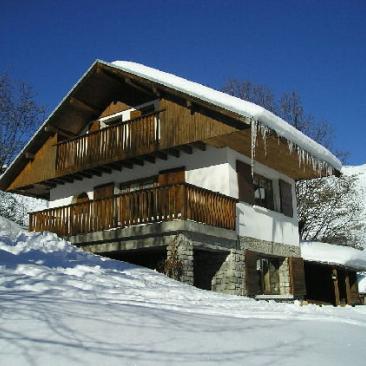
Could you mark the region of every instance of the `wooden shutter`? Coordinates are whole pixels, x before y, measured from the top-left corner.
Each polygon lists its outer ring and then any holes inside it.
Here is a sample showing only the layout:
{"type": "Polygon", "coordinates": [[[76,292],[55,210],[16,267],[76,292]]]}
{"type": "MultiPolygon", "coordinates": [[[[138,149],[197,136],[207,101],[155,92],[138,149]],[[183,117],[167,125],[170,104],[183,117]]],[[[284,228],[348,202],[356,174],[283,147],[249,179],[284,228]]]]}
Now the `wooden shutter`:
{"type": "Polygon", "coordinates": [[[112,196],[114,195],[114,183],[110,183],[100,186],[94,188],[94,200],[111,197],[112,196]]]}
{"type": "Polygon", "coordinates": [[[240,161],[236,161],[236,168],[238,180],[239,197],[239,201],[245,202],[250,204],[254,204],[254,188],[250,165],[244,163],[240,161]]]}
{"type": "Polygon", "coordinates": [[[291,184],[282,180],[279,180],[280,193],[281,207],[281,212],[285,215],[289,217],[293,217],[293,213],[292,186],[291,184]]]}
{"type": "Polygon", "coordinates": [[[354,305],[359,304],[361,303],[358,288],[357,276],[356,272],[350,271],[346,271],[345,281],[346,281],[347,302],[350,305],[354,305]]]}
{"type": "Polygon", "coordinates": [[[172,169],[159,172],[158,183],[160,186],[165,185],[183,183],[185,182],[185,167],[180,167],[178,168],[172,169]]]}
{"type": "Polygon", "coordinates": [[[304,296],[306,293],[305,275],[304,266],[304,262],[302,258],[296,257],[289,257],[290,284],[291,289],[291,293],[295,296],[304,296]]]}
{"type": "Polygon", "coordinates": [[[89,126],[89,132],[94,132],[99,130],[100,128],[100,122],[98,121],[93,121],[89,126]]]}
{"type": "Polygon", "coordinates": [[[247,296],[253,296],[257,295],[261,293],[260,276],[259,272],[257,270],[257,259],[259,259],[258,255],[256,252],[245,250],[245,272],[246,292],[247,296]]]}

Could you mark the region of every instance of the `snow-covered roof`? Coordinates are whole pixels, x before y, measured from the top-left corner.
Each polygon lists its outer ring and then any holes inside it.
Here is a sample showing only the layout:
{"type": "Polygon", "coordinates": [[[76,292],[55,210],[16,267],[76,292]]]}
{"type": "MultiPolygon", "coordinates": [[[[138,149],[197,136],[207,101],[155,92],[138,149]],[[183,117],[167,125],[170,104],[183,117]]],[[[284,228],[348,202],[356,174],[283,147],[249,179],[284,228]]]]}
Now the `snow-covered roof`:
{"type": "Polygon", "coordinates": [[[323,263],[330,264],[340,265],[353,268],[360,271],[366,271],[366,250],[360,250],[349,247],[325,243],[319,242],[312,242],[308,241],[306,242],[301,242],[301,254],[303,259],[309,261],[314,261],[323,263]]]}
{"type": "Polygon", "coordinates": [[[110,63],[102,62],[116,68],[123,70],[123,71],[162,85],[214,105],[256,121],[275,131],[280,136],[292,142],[302,149],[306,151],[316,158],[329,164],[337,170],[341,170],[342,166],[341,162],[328,150],[324,147],[305,135],[282,119],[266,109],[255,104],[213,89],[198,83],[187,80],[181,77],[140,64],[134,62],[124,61],[115,61],[110,63]]]}

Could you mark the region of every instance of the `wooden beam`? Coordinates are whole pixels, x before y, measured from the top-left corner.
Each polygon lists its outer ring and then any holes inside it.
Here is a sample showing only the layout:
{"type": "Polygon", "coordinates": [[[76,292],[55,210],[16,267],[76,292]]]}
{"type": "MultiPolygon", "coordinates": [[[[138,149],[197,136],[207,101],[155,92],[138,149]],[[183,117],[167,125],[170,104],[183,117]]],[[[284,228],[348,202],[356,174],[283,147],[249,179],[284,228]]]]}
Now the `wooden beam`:
{"type": "Polygon", "coordinates": [[[102,174],[101,172],[95,169],[89,169],[83,172],[86,172],[88,174],[90,173],[93,177],[93,175],[98,176],[100,177],[102,174]]]}
{"type": "Polygon", "coordinates": [[[51,181],[53,181],[57,184],[64,185],[65,183],[65,182],[59,179],[54,179],[51,181]]]}
{"type": "Polygon", "coordinates": [[[161,97],[161,94],[155,85],[154,87],[153,85],[152,89],[154,94],[159,98],[161,97]]]}
{"type": "Polygon", "coordinates": [[[71,183],[75,180],[71,177],[69,176],[63,176],[65,177],[60,177],[60,179],[65,181],[69,183],[71,183]]]}
{"type": "Polygon", "coordinates": [[[105,173],[110,174],[112,173],[112,169],[106,166],[102,166],[97,168],[96,168],[105,173]]]}
{"type": "Polygon", "coordinates": [[[179,147],[181,150],[188,154],[192,154],[193,152],[193,148],[191,146],[185,145],[183,145],[179,147]]]}
{"type": "Polygon", "coordinates": [[[107,166],[114,170],[122,171],[123,167],[120,163],[110,163],[112,164],[108,164],[107,166]]]}
{"type": "Polygon", "coordinates": [[[52,188],[56,187],[57,185],[56,183],[52,183],[47,181],[45,181],[38,184],[41,185],[52,188]]]}
{"type": "Polygon", "coordinates": [[[34,160],[34,156],[35,157],[33,153],[27,152],[26,151],[24,155],[25,159],[30,160],[34,160]]]}
{"type": "Polygon", "coordinates": [[[144,161],[140,159],[136,158],[131,160],[133,163],[134,164],[141,166],[145,165],[144,164],[144,161]]]}
{"type": "Polygon", "coordinates": [[[129,78],[125,77],[127,78],[124,78],[125,83],[138,90],[141,91],[141,92],[151,96],[152,95],[154,94],[149,91],[149,90],[142,87],[138,85],[129,78]]]}
{"type": "Polygon", "coordinates": [[[168,154],[172,155],[173,156],[178,158],[179,156],[180,158],[180,151],[176,149],[171,149],[167,150],[168,154]]]}
{"type": "Polygon", "coordinates": [[[64,130],[64,129],[49,125],[44,127],[44,131],[53,134],[58,133],[58,134],[67,138],[73,138],[77,136],[77,135],[71,132],[64,130]]]}
{"type": "Polygon", "coordinates": [[[86,171],[83,171],[79,172],[80,175],[86,178],[92,178],[92,174],[91,174],[86,171]]]}
{"type": "Polygon", "coordinates": [[[100,112],[100,109],[76,98],[74,97],[70,97],[69,101],[71,105],[75,106],[77,109],[86,111],[87,112],[95,114],[100,112]]]}
{"type": "Polygon", "coordinates": [[[160,151],[156,151],[155,154],[156,157],[163,160],[167,160],[168,159],[168,155],[164,152],[160,151]]]}
{"type": "Polygon", "coordinates": [[[199,150],[206,151],[207,149],[207,145],[204,143],[199,141],[194,143],[193,142],[193,146],[198,148],[199,150]]]}
{"type": "Polygon", "coordinates": [[[156,162],[156,158],[155,157],[150,155],[147,155],[142,158],[151,163],[155,163],[156,162]]]}
{"type": "Polygon", "coordinates": [[[133,163],[128,161],[123,161],[125,162],[121,162],[121,165],[126,168],[131,169],[133,169],[133,163]]]}

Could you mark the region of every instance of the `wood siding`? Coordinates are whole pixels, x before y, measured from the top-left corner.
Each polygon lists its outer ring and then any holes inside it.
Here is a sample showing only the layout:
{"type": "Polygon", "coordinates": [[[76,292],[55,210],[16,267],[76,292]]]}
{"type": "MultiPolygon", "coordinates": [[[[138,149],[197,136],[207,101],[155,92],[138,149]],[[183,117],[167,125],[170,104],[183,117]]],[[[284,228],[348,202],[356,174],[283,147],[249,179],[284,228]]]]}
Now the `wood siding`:
{"type": "Polygon", "coordinates": [[[185,183],[157,187],[135,191],[97,200],[61,207],[46,210],[30,214],[30,231],[50,231],[62,236],[69,236],[120,227],[178,219],[186,219],[227,229],[235,230],[236,216],[236,200],[230,197],[185,183]]]}
{"type": "Polygon", "coordinates": [[[161,117],[161,135],[160,148],[165,149],[174,146],[182,145],[197,141],[205,141],[205,140],[213,137],[227,134],[236,131],[236,129],[213,117],[206,114],[202,111],[197,111],[194,109],[184,106],[177,101],[173,101],[168,99],[162,99],[160,102],[160,108],[165,110],[165,113],[161,117]]]}
{"type": "Polygon", "coordinates": [[[38,151],[34,156],[34,159],[29,161],[19,175],[15,179],[10,186],[8,190],[12,190],[16,188],[31,185],[35,183],[44,181],[55,177],[56,151],[57,135],[48,138],[46,142],[38,151]]]}

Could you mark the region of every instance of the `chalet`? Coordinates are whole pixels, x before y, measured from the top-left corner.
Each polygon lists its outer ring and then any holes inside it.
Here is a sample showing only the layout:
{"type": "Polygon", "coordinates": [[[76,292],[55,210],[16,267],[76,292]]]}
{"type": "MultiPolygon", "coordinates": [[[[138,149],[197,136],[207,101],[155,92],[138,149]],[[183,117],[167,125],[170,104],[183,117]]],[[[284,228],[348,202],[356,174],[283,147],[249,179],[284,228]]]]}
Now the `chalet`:
{"type": "Polygon", "coordinates": [[[304,260],[306,291],[304,299],[311,303],[321,304],[344,305],[354,305],[363,304],[363,299],[362,288],[359,289],[357,272],[366,271],[366,252],[349,247],[318,242],[303,242],[301,245],[301,253],[304,260]]]}
{"type": "Polygon", "coordinates": [[[0,189],[49,200],[49,210],[30,213],[29,230],[55,232],[85,250],[164,271],[185,282],[204,289],[247,296],[284,299],[302,298],[305,294],[304,265],[300,253],[294,181],[339,173],[342,165],[330,152],[264,108],[179,77],[135,63],[120,61],[110,63],[98,60],[92,65],[64,98],[1,177],[0,189]]]}

